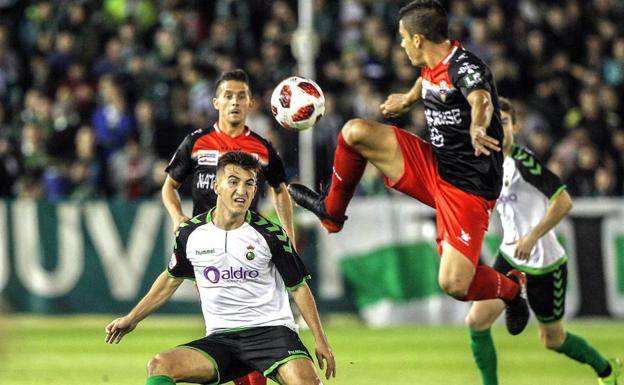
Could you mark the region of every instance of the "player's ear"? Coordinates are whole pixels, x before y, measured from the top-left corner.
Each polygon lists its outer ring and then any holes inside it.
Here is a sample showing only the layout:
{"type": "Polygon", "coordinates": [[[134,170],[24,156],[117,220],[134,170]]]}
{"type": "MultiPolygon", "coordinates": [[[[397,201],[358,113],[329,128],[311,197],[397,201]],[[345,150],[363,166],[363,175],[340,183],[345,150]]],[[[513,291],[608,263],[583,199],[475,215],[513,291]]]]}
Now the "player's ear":
{"type": "Polygon", "coordinates": [[[412,40],[413,42],[415,47],[420,49],[424,41],[424,36],[421,34],[415,34],[412,36],[412,40]]]}
{"type": "Polygon", "coordinates": [[[217,97],[214,97],[212,101],[213,103],[213,107],[218,110],[219,109],[219,105],[217,97]]]}

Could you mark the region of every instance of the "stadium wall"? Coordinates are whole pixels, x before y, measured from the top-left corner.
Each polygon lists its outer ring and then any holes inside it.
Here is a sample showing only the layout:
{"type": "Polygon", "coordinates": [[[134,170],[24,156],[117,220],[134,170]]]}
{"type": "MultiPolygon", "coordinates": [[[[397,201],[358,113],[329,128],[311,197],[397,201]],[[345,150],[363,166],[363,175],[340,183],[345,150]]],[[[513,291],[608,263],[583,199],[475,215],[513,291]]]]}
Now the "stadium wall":
{"type": "MultiPolygon", "coordinates": [[[[40,313],[125,313],[149,288],[153,280],[165,267],[172,247],[171,225],[160,201],[136,202],[119,201],[71,202],[55,204],[29,201],[0,201],[0,291],[3,304],[14,311],[40,313]]],[[[343,311],[358,311],[365,322],[372,326],[418,322],[422,323],[461,322],[469,304],[453,300],[440,292],[437,283],[438,259],[435,246],[435,222],[432,210],[402,196],[355,199],[348,210],[349,220],[341,233],[329,237],[308,213],[300,213],[299,219],[303,232],[298,244],[304,259],[313,273],[311,284],[322,312],[343,311]]],[[[568,253],[570,269],[566,307],[568,317],[605,316],[624,318],[624,200],[590,200],[576,200],[572,215],[557,227],[557,232],[568,253]]],[[[162,311],[180,313],[200,312],[193,283],[185,283],[162,311]]],[[[483,262],[491,262],[500,242],[500,227],[496,219],[492,221],[483,251],[483,262]]]]}

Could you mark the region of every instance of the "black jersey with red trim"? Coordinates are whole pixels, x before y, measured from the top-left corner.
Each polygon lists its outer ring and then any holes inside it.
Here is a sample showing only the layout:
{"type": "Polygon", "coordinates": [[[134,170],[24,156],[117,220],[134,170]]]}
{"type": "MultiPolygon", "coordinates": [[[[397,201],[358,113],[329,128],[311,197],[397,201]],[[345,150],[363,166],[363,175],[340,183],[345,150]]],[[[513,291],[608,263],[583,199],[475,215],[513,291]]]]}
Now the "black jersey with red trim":
{"type": "Polygon", "coordinates": [[[463,191],[491,200],[497,200],[501,189],[503,170],[503,153],[492,151],[490,155],[475,156],[470,136],[471,110],[467,97],[472,91],[482,89],[490,93],[494,109],[490,125],[486,133],[498,140],[502,146],[503,136],[497,92],[491,72],[485,63],[476,56],[463,48],[459,42],[453,41],[450,53],[434,68],[423,67],[421,74],[422,82],[422,96],[430,141],[437,159],[438,172],[443,179],[463,191]]]}
{"type": "MultiPolygon", "coordinates": [[[[193,216],[207,211],[216,205],[216,195],[213,189],[218,159],[221,154],[232,151],[243,151],[256,155],[261,165],[260,184],[264,179],[272,187],[276,188],[282,183],[287,181],[283,164],[281,159],[269,142],[246,127],[243,133],[234,138],[222,132],[215,123],[211,128],[198,129],[186,136],[176,151],[165,171],[176,181],[182,183],[191,173],[193,177],[192,193],[193,203],[193,216]]],[[[256,205],[256,197],[252,206],[256,205]]]]}

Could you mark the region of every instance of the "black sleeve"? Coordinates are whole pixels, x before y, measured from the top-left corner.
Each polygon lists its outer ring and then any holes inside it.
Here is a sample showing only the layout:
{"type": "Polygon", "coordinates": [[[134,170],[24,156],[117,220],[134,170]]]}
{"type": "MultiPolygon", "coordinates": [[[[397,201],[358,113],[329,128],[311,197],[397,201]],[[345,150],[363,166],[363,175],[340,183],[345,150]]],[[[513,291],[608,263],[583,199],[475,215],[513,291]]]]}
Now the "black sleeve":
{"type": "MultiPolygon", "coordinates": [[[[174,277],[182,278],[195,279],[193,266],[186,256],[186,242],[189,232],[181,228],[176,234],[176,238],[174,246],[174,249],[168,264],[167,270],[170,275],[174,277]]],[[[184,226],[185,224],[180,225],[184,226]]]]}
{"type": "Polygon", "coordinates": [[[547,168],[528,150],[518,147],[514,147],[512,154],[512,156],[516,164],[516,166],[523,178],[525,180],[536,188],[548,198],[552,200],[562,191],[566,188],[558,176],[556,175],[547,168]]]}
{"type": "Polygon", "coordinates": [[[276,188],[282,183],[287,183],[286,175],[283,163],[280,157],[277,153],[269,141],[268,140],[265,144],[268,150],[269,156],[268,165],[262,170],[266,178],[267,182],[271,187],[276,188]]]}
{"type": "Polygon", "coordinates": [[[266,238],[270,248],[272,256],[272,260],[281,276],[288,290],[290,291],[294,290],[300,286],[306,281],[310,279],[310,275],[305,265],[296,251],[293,247],[288,237],[283,229],[275,224],[271,224],[274,225],[267,230],[275,229],[275,232],[270,232],[266,238]]]}
{"type": "Polygon", "coordinates": [[[459,89],[466,98],[472,91],[482,89],[492,93],[492,76],[488,67],[480,60],[471,56],[469,56],[458,63],[453,60],[449,70],[451,78],[455,87],[459,89]]]}
{"type": "Polygon", "coordinates": [[[191,156],[194,140],[193,135],[187,135],[177,149],[165,171],[177,182],[182,183],[190,173],[194,167],[194,163],[191,156]]]}

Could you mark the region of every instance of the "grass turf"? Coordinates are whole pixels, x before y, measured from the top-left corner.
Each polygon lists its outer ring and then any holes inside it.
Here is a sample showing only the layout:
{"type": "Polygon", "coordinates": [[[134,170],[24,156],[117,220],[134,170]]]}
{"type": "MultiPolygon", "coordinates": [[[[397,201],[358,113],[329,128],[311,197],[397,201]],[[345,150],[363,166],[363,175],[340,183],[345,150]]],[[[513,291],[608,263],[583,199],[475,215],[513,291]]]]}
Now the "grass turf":
{"type": "MultiPolygon", "coordinates": [[[[113,317],[92,316],[38,317],[32,316],[13,316],[0,319],[0,385],[57,385],[111,384],[118,385],[143,384],[145,380],[145,364],[155,353],[203,336],[203,324],[201,318],[193,317],[153,316],[144,321],[118,345],[107,345],[103,342],[105,326],[113,317]]],[[[478,373],[472,361],[466,328],[458,326],[421,326],[381,329],[368,329],[354,322],[329,325],[327,332],[337,358],[337,377],[323,383],[337,385],[403,385],[438,384],[453,385],[480,384],[478,373]]],[[[579,364],[560,354],[547,351],[539,344],[534,326],[528,328],[522,335],[514,337],[508,335],[502,326],[496,326],[493,331],[499,354],[499,382],[508,385],[576,385],[595,384],[595,375],[589,366],[579,364]]],[[[624,356],[624,322],[608,321],[576,321],[568,324],[568,329],[585,338],[606,356],[624,356]]],[[[301,335],[309,350],[313,350],[312,337],[304,330],[301,335]]]]}

